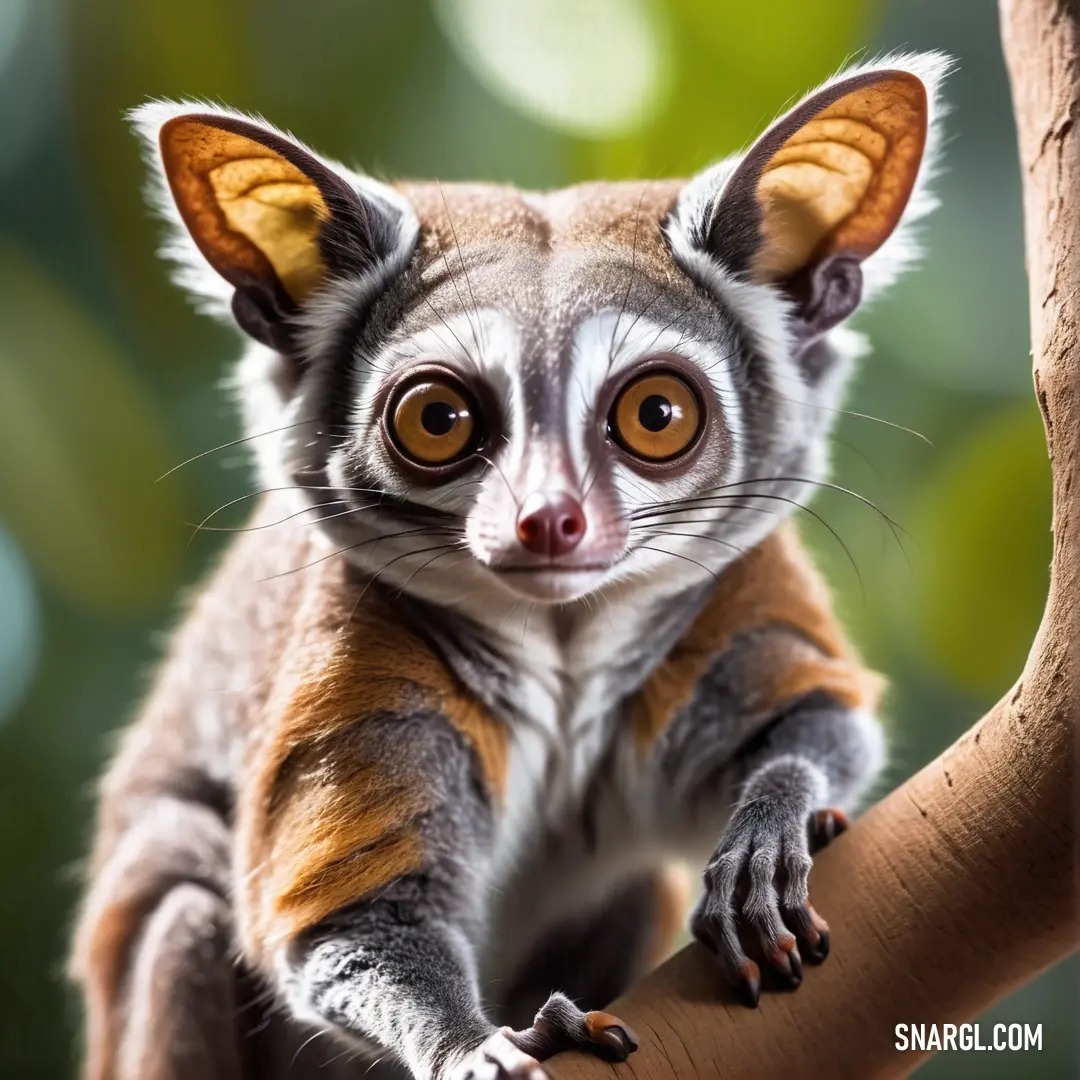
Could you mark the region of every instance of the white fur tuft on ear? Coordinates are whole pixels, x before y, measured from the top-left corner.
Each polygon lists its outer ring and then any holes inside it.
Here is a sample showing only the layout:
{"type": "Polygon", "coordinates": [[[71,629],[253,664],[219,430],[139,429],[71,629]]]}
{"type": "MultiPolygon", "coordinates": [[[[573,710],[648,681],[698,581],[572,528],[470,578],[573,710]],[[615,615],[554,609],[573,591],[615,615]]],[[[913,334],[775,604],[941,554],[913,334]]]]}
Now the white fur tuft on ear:
{"type": "Polygon", "coordinates": [[[168,231],[159,248],[158,255],[174,264],[173,281],[189,295],[199,311],[220,318],[231,319],[231,299],[235,289],[211,268],[184,225],[166,179],[159,141],[159,133],[164,124],[175,117],[189,113],[211,113],[262,124],[261,118],[243,114],[202,100],[192,99],[179,101],[155,99],[129,111],[127,117],[139,138],[149,173],[145,189],[146,200],[154,211],[168,225],[168,231]]]}
{"type": "MultiPolygon", "coordinates": [[[[771,284],[752,280],[748,274],[733,271],[703,245],[702,238],[716,208],[745,154],[727,158],[696,175],[684,187],[665,230],[673,251],[686,270],[723,301],[751,336],[762,353],[784,363],[793,345],[788,327],[788,316],[793,307],[789,298],[771,284]]],[[[863,304],[880,294],[921,254],[917,225],[938,205],[929,188],[938,171],[942,133],[941,120],[945,113],[941,97],[941,85],[953,66],[952,58],[937,52],[916,53],[893,52],[839,72],[802,100],[812,98],[839,84],[877,72],[900,71],[916,76],[924,86],[927,98],[927,124],[926,141],[914,185],[898,224],[885,241],[861,262],[863,304]]],[[[784,112],[775,123],[781,123],[790,113],[784,112]]]]}

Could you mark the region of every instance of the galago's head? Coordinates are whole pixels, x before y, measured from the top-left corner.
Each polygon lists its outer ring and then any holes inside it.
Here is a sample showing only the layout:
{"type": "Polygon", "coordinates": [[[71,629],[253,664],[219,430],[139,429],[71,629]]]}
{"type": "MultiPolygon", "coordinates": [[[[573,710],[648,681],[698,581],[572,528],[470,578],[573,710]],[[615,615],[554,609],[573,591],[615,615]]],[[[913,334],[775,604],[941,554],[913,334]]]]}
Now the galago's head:
{"type": "Polygon", "coordinates": [[[924,185],[932,155],[935,90],[948,64],[936,55],[891,58],[835,77],[775,122],[747,152],[684,180],[593,183],[540,194],[487,184],[382,183],[333,163],[258,120],[203,106],[152,102],[134,113],[162,177],[184,283],[252,339],[240,376],[264,486],[291,489],[334,544],[388,585],[446,597],[446,586],[531,601],[566,603],[622,582],[663,574],[688,579],[718,568],[773,529],[825,470],[827,434],[860,340],[842,325],[915,255],[910,226],[931,207],[924,185]]]}

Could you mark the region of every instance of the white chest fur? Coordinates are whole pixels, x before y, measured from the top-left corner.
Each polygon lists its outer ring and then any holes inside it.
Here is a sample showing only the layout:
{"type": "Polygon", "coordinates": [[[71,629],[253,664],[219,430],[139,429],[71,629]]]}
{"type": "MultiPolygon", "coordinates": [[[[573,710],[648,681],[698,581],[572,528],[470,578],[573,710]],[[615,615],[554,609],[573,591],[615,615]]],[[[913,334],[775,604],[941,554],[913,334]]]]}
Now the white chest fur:
{"type": "MultiPolygon", "coordinates": [[[[625,658],[638,656],[647,631],[648,605],[627,609],[612,604],[606,612],[601,605],[587,619],[560,624],[557,614],[535,616],[510,659],[518,675],[514,686],[511,746],[504,802],[499,811],[486,923],[497,945],[484,968],[492,978],[514,968],[546,928],[602,902],[622,881],[661,862],[672,849],[653,819],[649,765],[641,760],[622,703],[635,686],[626,684],[625,658]]],[[[650,673],[645,661],[632,675],[639,684],[650,673]]]]}

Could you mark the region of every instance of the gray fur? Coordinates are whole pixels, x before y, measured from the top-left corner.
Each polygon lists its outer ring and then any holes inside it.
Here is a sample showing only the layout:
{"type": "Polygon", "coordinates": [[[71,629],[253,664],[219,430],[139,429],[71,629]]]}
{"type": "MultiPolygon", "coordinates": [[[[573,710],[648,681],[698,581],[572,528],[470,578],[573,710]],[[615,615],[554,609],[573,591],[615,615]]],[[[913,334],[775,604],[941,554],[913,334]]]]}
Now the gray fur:
{"type": "MultiPolygon", "coordinates": [[[[737,707],[727,714],[727,731],[738,732],[743,741],[723,763],[714,740],[709,738],[710,720],[703,723],[700,742],[686,734],[677,752],[687,761],[697,756],[691,805],[734,805],[722,839],[703,873],[704,892],[691,923],[695,936],[716,952],[729,977],[737,983],[747,959],[739,940],[738,926],[744,922],[757,936],[767,957],[779,949],[782,938],[794,929],[801,943],[806,944],[808,877],[812,865],[809,821],[815,809],[850,805],[880,766],[879,736],[872,724],[819,691],[775,717],[738,717],[737,676],[723,687],[720,698],[737,707]]],[[[709,706],[711,724],[717,723],[713,705],[709,706]]]]}
{"type": "Polygon", "coordinates": [[[370,1041],[395,1052],[420,1077],[436,1075],[451,1056],[474,1048],[494,1030],[481,1011],[473,950],[481,931],[480,916],[486,854],[490,846],[491,811],[475,779],[473,758],[459,736],[438,714],[422,712],[364,720],[364,735],[386,770],[397,760],[408,760],[412,783],[420,773],[430,799],[422,830],[428,855],[424,874],[400,879],[374,897],[338,914],[290,945],[278,959],[282,990],[295,1015],[336,1026],[345,1035],[370,1041]]]}
{"type": "MultiPolygon", "coordinates": [[[[417,1078],[445,1076],[466,1080],[473,1075],[471,1062],[526,1059],[517,1048],[544,1056],[563,1046],[586,1044],[582,1012],[557,993],[543,1010],[554,1030],[549,1034],[526,1031],[509,1047],[484,1010],[475,957],[485,929],[482,919],[486,853],[490,846],[491,812],[475,778],[473,757],[455,731],[437,714],[421,712],[364,721],[365,733],[387,764],[402,754],[425,775],[431,805],[424,825],[426,857],[424,872],[399,878],[376,895],[334,915],[292,943],[277,958],[281,991],[293,1015],[322,1027],[330,1025],[369,1057],[379,1049],[393,1051],[417,1078]]],[[[598,970],[591,985],[593,995],[617,991],[636,967],[634,956],[626,954],[627,941],[641,934],[647,923],[625,923],[601,927],[623,955],[623,980],[598,970]]],[[[503,989],[502,1011],[513,1014],[524,987],[503,989]]]]}

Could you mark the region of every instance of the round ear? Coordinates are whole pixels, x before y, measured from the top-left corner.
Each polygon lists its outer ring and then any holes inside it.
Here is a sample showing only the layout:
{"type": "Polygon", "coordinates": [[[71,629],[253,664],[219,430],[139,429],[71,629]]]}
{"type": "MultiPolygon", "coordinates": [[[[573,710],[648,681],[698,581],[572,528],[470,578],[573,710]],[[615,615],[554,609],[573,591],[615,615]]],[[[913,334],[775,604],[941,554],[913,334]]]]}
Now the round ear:
{"type": "Polygon", "coordinates": [[[328,199],[345,211],[360,200],[343,180],[297,146],[274,133],[232,118],[198,114],[176,116],[162,125],[159,135],[162,166],[181,220],[209,264],[231,284],[239,288],[257,283],[266,290],[280,290],[294,302],[300,302],[320,284],[326,272],[319,242],[322,227],[330,218],[328,199]]]}
{"type": "Polygon", "coordinates": [[[923,82],[908,71],[884,70],[853,76],[811,96],[761,137],[733,173],[718,202],[710,230],[710,241],[719,246],[734,230],[737,218],[749,217],[758,227],[755,248],[747,252],[750,274],[757,281],[782,281],[833,254],[861,260],[874,253],[898,225],[915,184],[926,144],[928,125],[928,96],[923,82]]]}
{"type": "Polygon", "coordinates": [[[404,264],[415,240],[414,216],[399,194],[383,185],[329,165],[300,144],[276,130],[228,112],[191,111],[169,103],[152,103],[134,112],[133,121],[152,148],[182,235],[191,241],[168,250],[188,267],[185,280],[206,296],[221,294],[213,279],[203,288],[200,264],[210,266],[234,290],[229,297],[232,313],[242,328],[258,340],[286,352],[290,345],[289,316],[332,276],[389,275],[404,264]]]}
{"type": "MultiPolygon", "coordinates": [[[[919,178],[928,139],[931,99],[925,81],[912,71],[886,66],[839,78],[809,96],[766,131],[735,166],[718,166],[691,180],[680,200],[681,227],[691,246],[704,253],[727,274],[740,280],[775,286],[794,301],[795,332],[801,341],[809,342],[851,314],[862,299],[863,265],[899,227],[919,178]]],[[[932,55],[912,59],[913,68],[925,71],[933,84],[948,68],[944,58],[932,55]]]]}

